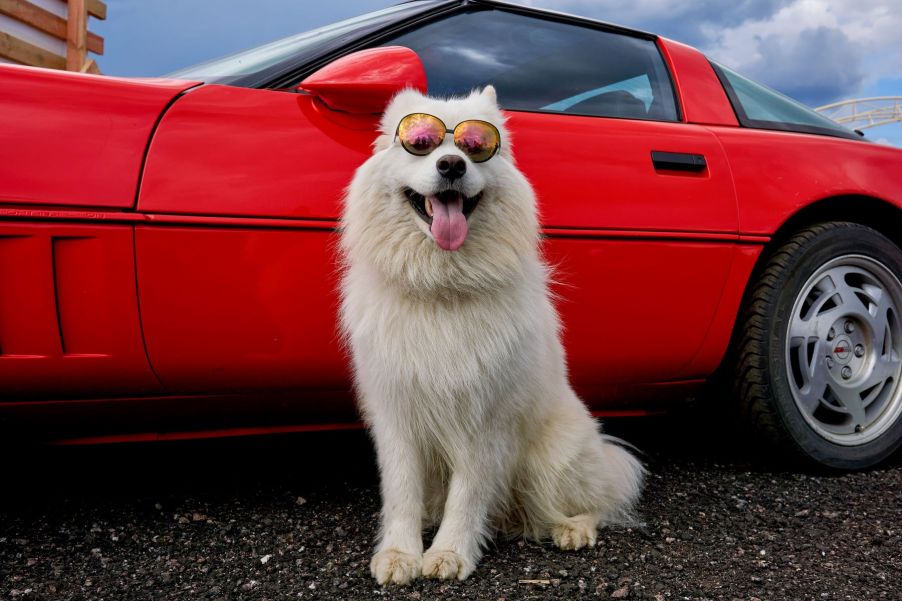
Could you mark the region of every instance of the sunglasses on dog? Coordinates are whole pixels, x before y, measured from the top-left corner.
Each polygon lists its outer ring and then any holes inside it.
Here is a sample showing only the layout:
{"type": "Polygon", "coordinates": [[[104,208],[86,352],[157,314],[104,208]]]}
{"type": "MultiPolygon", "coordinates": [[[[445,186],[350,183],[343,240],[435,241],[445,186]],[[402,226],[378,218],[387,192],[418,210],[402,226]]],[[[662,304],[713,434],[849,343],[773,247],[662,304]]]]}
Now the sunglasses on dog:
{"type": "Polygon", "coordinates": [[[455,146],[463,152],[475,163],[485,162],[493,157],[500,147],[500,133],[494,125],[485,121],[477,120],[466,120],[459,123],[452,131],[438,117],[424,113],[413,113],[402,118],[396,131],[396,137],[407,152],[419,156],[426,156],[441,145],[447,133],[453,133],[455,146]]]}

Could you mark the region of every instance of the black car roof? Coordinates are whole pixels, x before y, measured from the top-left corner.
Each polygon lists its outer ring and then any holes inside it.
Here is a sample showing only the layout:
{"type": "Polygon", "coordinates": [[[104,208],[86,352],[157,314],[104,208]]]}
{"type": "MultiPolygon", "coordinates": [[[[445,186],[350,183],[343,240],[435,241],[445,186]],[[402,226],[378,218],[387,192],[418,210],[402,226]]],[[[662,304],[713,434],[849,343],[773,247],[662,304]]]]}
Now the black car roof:
{"type": "Polygon", "coordinates": [[[656,35],[639,29],[631,28],[608,22],[554,10],[523,5],[519,3],[501,0],[459,0],[459,4],[464,5],[470,4],[477,5],[493,6],[537,16],[553,17],[560,20],[606,29],[629,35],[650,39],[657,39],[656,35]]]}

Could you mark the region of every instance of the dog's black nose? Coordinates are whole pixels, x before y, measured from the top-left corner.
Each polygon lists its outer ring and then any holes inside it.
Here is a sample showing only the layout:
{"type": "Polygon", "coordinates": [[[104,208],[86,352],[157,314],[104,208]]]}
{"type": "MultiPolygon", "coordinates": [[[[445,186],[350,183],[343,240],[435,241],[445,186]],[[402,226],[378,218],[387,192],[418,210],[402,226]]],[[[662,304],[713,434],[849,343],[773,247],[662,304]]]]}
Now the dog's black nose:
{"type": "Polygon", "coordinates": [[[451,180],[462,177],[466,171],[466,162],[462,157],[454,155],[445,155],[438,159],[436,166],[439,173],[444,177],[451,180]]]}

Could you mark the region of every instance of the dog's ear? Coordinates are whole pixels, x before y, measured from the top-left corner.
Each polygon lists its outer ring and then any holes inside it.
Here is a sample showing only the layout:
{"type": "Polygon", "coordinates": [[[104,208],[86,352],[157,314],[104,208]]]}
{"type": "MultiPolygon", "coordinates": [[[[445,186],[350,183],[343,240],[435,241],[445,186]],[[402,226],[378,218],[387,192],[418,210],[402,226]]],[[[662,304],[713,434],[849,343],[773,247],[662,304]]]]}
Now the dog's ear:
{"type": "Polygon", "coordinates": [[[495,89],[493,85],[488,85],[483,88],[481,93],[483,97],[484,97],[488,100],[493,104],[497,105],[497,94],[495,89]]]}

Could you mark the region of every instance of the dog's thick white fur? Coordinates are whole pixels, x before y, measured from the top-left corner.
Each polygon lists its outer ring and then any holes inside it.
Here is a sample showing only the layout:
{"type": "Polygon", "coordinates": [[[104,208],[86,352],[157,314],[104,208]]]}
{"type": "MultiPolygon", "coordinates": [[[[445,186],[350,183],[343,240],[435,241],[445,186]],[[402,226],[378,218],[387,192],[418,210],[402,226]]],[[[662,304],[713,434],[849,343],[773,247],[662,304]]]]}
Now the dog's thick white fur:
{"type": "Polygon", "coordinates": [[[341,323],[352,353],[358,400],[377,447],[383,507],[380,540],[370,568],[379,583],[403,584],[419,576],[463,580],[474,570],[489,537],[498,530],[552,540],[563,550],[595,545],[597,525],[627,519],[641,489],[644,471],[639,462],[620,445],[599,433],[598,425],[569,385],[557,316],[547,284],[549,270],[541,257],[535,200],[531,186],[515,166],[493,87],[463,98],[439,100],[406,90],[395,97],[385,112],[372,157],[357,170],[346,197],[341,243],[344,260],[341,323]],[[425,157],[407,153],[394,138],[400,118],[416,111],[436,115],[451,129],[462,120],[481,119],[497,125],[502,135],[502,148],[494,158],[477,165],[455,146],[450,133],[440,147],[425,157]],[[427,197],[451,186],[467,197],[483,194],[469,218],[466,241],[455,251],[444,251],[434,240],[427,223],[403,193],[409,188],[427,197]],[[448,154],[465,158],[467,171],[462,178],[450,183],[436,171],[437,159],[448,154]],[[441,523],[430,547],[424,554],[422,534],[425,527],[441,523]]]}

